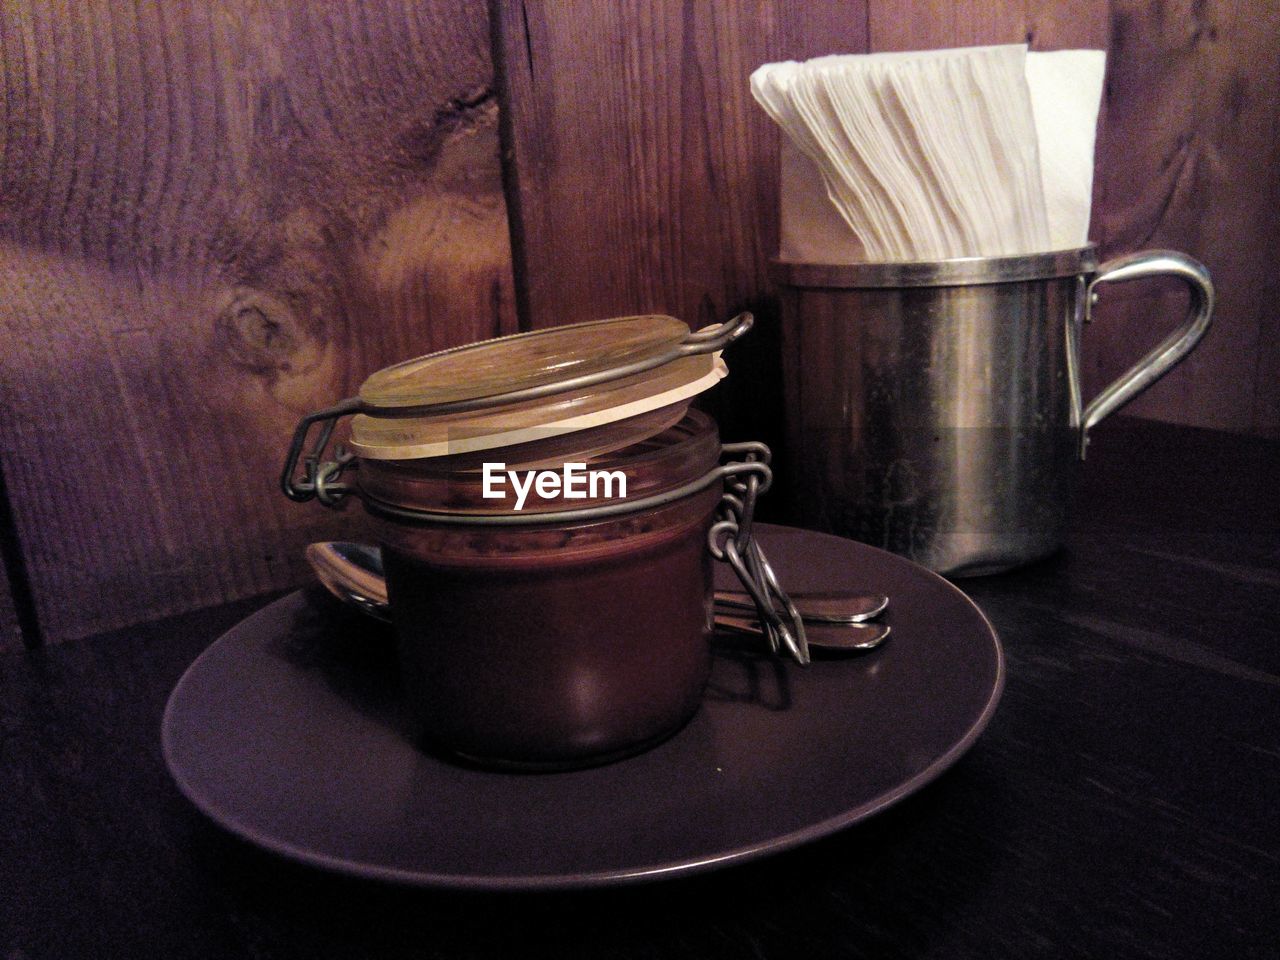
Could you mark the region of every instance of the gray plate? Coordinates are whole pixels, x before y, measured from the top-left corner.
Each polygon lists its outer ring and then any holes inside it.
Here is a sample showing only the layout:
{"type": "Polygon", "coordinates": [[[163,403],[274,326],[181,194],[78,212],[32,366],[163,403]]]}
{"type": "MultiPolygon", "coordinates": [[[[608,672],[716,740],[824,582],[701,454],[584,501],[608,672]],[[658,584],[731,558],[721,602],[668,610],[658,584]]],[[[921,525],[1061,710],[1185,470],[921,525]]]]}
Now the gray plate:
{"type": "MultiPolygon", "coordinates": [[[[937,777],[971,746],[994,712],[1003,685],[1004,660],[996,635],[979,609],[956,587],[902,558],[853,542],[821,534],[761,525],[761,540],[788,588],[887,593],[892,636],[883,648],[861,657],[816,662],[805,668],[731,647],[718,652],[703,708],[682,732],[641,756],[590,770],[550,774],[505,774],[468,769],[431,756],[416,745],[402,709],[389,633],[311,594],[295,593],[276,601],[220,638],[187,670],[170,697],[163,721],[163,755],[179,788],[204,814],[235,835],[294,860],[354,875],[435,887],[490,889],[587,887],[649,880],[703,871],[797,846],[849,826],[909,795],[937,777]]],[[[732,587],[730,571],[717,564],[717,582],[732,587]]]]}

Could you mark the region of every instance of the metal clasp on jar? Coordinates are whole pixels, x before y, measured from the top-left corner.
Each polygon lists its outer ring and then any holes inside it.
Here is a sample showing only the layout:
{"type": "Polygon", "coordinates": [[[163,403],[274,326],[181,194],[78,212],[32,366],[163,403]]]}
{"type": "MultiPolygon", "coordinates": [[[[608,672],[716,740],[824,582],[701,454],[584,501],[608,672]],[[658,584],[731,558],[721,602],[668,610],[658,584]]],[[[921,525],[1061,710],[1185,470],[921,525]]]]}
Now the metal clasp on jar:
{"type": "Polygon", "coordinates": [[[360,412],[361,406],[358,398],[349,398],[332,407],[308,414],[302,418],[295,429],[281,479],[281,486],[285,495],[295,502],[306,502],[316,498],[327,507],[336,508],[345,497],[355,492],[355,487],[336,482],[354,458],[354,454],[341,448],[335,450],[333,459],[325,460],[325,452],[339,420],[343,417],[360,412]],[[316,424],[321,425],[316,440],[310,451],[303,455],[309,435],[316,424]],[[300,459],[303,465],[303,477],[297,477],[300,459]]]}
{"type": "Polygon", "coordinates": [[[810,660],[803,619],[780,582],[752,531],[756,499],[771,486],[772,474],[768,467],[772,454],[765,444],[756,441],[722,445],[722,456],[742,456],[741,465],[764,467],[764,471],[744,470],[726,475],[725,490],[717,511],[717,519],[708,533],[708,546],[714,558],[730,565],[754,602],[761,626],[773,653],[784,650],[800,664],[807,664],[810,660]]]}

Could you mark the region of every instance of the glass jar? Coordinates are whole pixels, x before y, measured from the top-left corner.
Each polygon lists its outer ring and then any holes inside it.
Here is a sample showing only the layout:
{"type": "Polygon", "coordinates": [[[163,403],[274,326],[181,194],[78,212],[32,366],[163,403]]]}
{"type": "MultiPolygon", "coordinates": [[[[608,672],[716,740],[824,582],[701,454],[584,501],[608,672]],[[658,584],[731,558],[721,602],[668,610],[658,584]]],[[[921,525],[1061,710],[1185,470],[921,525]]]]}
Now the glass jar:
{"type": "MultiPolygon", "coordinates": [[[[677,731],[697,709],[710,665],[711,571],[706,536],[722,492],[720,481],[667,504],[603,519],[508,526],[414,522],[380,512],[389,495],[404,506],[447,511],[472,503],[482,484],[474,455],[463,455],[459,464],[370,462],[361,466],[360,487],[378,522],[389,596],[407,689],[431,738],[453,752],[489,764],[554,765],[607,758],[639,750],[677,731]]],[[[581,462],[589,469],[626,472],[628,489],[659,493],[689,484],[717,466],[721,450],[713,421],[693,411],[674,426],[647,440],[595,457],[569,451],[563,462],[581,462]]],[[[525,471],[548,461],[532,443],[519,461],[504,461],[508,469],[525,471]]],[[[501,505],[511,509],[514,493],[508,483],[501,505]]],[[[524,509],[549,512],[545,499],[524,509]]],[[[598,496],[579,502],[585,507],[606,502],[598,496]]]]}
{"type": "Polygon", "coordinates": [[[757,443],[722,448],[714,421],[689,407],[690,399],[726,373],[718,351],[751,326],[748,315],[694,335],[672,318],[625,318],[490,341],[392,366],[368,379],[358,398],[308,417],[299,426],[282,481],[288,496],[336,505],[355,494],[376,522],[405,688],[428,743],[438,750],[488,767],[558,769],[600,763],[643,750],[679,730],[697,710],[710,667],[713,555],[735,557],[750,590],[763,599],[762,622],[782,624],[768,597],[782,596],[761,572],[749,534],[751,501],[768,483],[767,449],[757,443]],[[353,413],[350,451],[324,458],[337,418],[353,413]],[[321,433],[298,478],[299,462],[314,424],[321,433]],[[340,479],[357,467],[354,486],[340,479]]]}

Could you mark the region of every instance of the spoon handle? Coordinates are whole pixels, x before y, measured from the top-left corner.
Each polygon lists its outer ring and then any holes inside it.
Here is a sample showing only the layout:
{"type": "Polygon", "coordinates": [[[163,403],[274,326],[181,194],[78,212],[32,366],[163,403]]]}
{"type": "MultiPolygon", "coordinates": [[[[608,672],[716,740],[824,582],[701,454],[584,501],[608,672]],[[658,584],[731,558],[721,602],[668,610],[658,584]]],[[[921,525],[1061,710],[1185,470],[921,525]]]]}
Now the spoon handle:
{"type": "Polygon", "coordinates": [[[324,587],[337,598],[354,606],[377,619],[390,621],[389,605],[385,578],[381,573],[357,562],[332,543],[312,543],[306,547],[305,556],[314,573],[324,587]]]}
{"type": "MultiPolygon", "coordinates": [[[[819,623],[806,624],[806,639],[809,650],[822,653],[845,653],[870,650],[879,646],[890,636],[891,628],[887,625],[878,623],[870,624],[846,622],[836,623],[819,623]]],[[[759,622],[749,616],[739,616],[718,612],[713,617],[717,627],[735,632],[758,635],[762,632],[759,622]]]]}
{"type": "MultiPolygon", "coordinates": [[[[808,623],[857,623],[875,618],[885,610],[889,602],[888,596],[872,594],[861,595],[832,592],[811,592],[807,593],[792,593],[791,598],[802,618],[808,623]]],[[[737,591],[717,590],[714,595],[716,607],[727,613],[752,613],[755,609],[754,603],[748,594],[737,591]]]]}

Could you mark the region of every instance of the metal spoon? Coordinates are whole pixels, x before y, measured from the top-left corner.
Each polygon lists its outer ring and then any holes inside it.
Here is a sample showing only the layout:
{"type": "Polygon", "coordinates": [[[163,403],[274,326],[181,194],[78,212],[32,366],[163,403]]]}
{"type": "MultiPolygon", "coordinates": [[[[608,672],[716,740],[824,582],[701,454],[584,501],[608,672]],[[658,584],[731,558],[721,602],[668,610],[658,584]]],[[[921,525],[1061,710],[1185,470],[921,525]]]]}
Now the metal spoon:
{"type": "MultiPolygon", "coordinates": [[[[376,547],[360,543],[332,541],[309,544],[305,552],[306,558],[322,585],[336,598],[376,620],[391,622],[380,550],[376,547]]],[[[890,634],[889,625],[857,623],[849,615],[851,610],[864,619],[883,611],[888,601],[881,597],[842,597],[836,594],[817,594],[819,618],[811,621],[806,609],[808,599],[804,594],[792,597],[806,622],[809,646],[818,650],[840,652],[868,650],[880,645],[890,634]],[[831,611],[842,612],[843,619],[832,620],[831,611]],[[871,607],[877,607],[873,613],[864,612],[871,607]]],[[[715,625],[739,632],[760,633],[760,625],[752,615],[755,607],[737,608],[741,595],[731,591],[716,591],[716,607],[733,606],[733,611],[717,609],[714,616],[715,625]]]]}
{"type": "MultiPolygon", "coordinates": [[[[807,645],[811,651],[837,653],[844,653],[870,650],[879,646],[890,635],[891,629],[887,624],[870,623],[818,621],[810,622],[806,619],[805,632],[807,645]]],[[[716,626],[733,631],[757,635],[762,631],[759,622],[752,617],[726,614],[717,612],[714,619],[716,626]]]]}
{"type": "MultiPolygon", "coordinates": [[[[883,595],[854,595],[831,592],[792,594],[792,600],[804,621],[808,623],[858,623],[873,619],[882,613],[888,606],[889,598],[883,595]]],[[[754,602],[746,592],[716,590],[714,596],[716,606],[726,613],[751,614],[755,609],[754,602]]]]}
{"type": "Polygon", "coordinates": [[[366,544],[338,541],[311,543],[305,550],[306,559],[322,585],[335,597],[377,620],[388,623],[391,619],[380,549],[366,544]]]}

